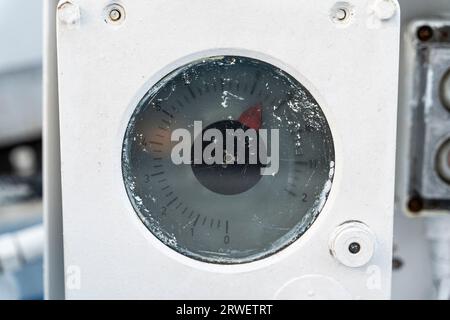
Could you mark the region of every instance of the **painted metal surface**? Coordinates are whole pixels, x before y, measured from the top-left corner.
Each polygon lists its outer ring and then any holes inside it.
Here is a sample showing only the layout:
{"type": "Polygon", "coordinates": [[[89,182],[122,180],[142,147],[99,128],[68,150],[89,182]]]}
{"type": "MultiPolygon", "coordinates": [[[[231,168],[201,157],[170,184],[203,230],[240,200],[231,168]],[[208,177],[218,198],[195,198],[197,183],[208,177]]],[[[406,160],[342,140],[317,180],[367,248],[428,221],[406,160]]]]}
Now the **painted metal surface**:
{"type": "Polygon", "coordinates": [[[359,1],[347,9],[349,14],[345,24],[333,19],[335,1],[288,1],[278,5],[271,1],[249,1],[231,4],[226,1],[151,1],[121,1],[128,18],[119,26],[108,25],[102,18],[107,1],[72,1],[81,8],[80,20],[73,28],[59,22],[58,38],[64,225],[64,253],[68,276],[80,277],[66,286],[67,298],[272,298],[278,290],[293,279],[311,274],[334,278],[354,298],[387,298],[390,294],[390,274],[392,238],[392,204],[395,146],[399,28],[399,12],[389,20],[377,19],[372,8],[374,1],[359,1]],[[341,166],[336,168],[336,185],[320,218],[301,239],[280,253],[259,262],[236,266],[215,266],[193,261],[170,251],[156,240],[135,216],[123,188],[120,171],[120,149],[125,127],[141,89],[156,81],[173,66],[173,61],[189,61],[193,54],[215,48],[231,48],[263,53],[284,62],[294,76],[308,79],[323,104],[331,129],[336,137],[336,157],[341,166]],[[363,220],[377,236],[377,249],[368,268],[348,268],[335,261],[328,251],[328,236],[338,226],[346,220],[363,220]]]}

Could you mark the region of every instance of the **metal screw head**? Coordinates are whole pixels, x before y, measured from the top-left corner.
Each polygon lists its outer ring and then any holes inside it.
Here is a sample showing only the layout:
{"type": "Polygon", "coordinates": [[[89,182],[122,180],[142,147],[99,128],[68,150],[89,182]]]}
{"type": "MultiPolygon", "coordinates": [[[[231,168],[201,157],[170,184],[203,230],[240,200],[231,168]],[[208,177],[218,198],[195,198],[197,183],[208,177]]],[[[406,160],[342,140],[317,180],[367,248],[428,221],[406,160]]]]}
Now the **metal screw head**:
{"type": "Polygon", "coordinates": [[[333,22],[339,27],[344,27],[350,24],[351,21],[354,14],[354,12],[353,8],[350,3],[346,2],[337,2],[331,9],[330,17],[333,22]]]}
{"type": "Polygon", "coordinates": [[[375,4],[374,8],[374,12],[377,18],[381,20],[389,20],[394,17],[397,11],[397,6],[393,0],[378,0],[375,4]]]}
{"type": "Polygon", "coordinates": [[[347,11],[345,9],[341,8],[342,9],[338,9],[335,16],[337,20],[342,21],[346,19],[347,15],[347,11]]]}
{"type": "Polygon", "coordinates": [[[58,17],[61,22],[62,23],[70,27],[78,25],[80,20],[80,10],[78,6],[69,1],[65,1],[59,5],[57,9],[58,11],[58,17]]]}
{"type": "Polygon", "coordinates": [[[110,11],[109,16],[112,21],[116,21],[120,20],[121,16],[121,12],[118,10],[116,9],[114,9],[110,11]]]}
{"type": "Polygon", "coordinates": [[[119,25],[120,24],[124,21],[125,17],[125,11],[124,7],[118,4],[111,4],[105,8],[105,22],[111,24],[119,25]]]}

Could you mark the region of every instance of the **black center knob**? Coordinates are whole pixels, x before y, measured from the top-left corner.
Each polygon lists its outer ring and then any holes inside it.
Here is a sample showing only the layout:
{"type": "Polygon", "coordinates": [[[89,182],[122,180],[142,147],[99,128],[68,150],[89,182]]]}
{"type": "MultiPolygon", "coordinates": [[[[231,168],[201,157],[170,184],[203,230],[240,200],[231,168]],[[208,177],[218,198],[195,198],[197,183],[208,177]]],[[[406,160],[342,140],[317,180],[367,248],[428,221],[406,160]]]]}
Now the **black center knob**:
{"type": "MultiPolygon", "coordinates": [[[[221,156],[224,162],[220,164],[215,163],[210,165],[205,163],[202,156],[201,164],[194,164],[194,144],[191,151],[192,157],[192,169],[194,174],[198,180],[203,186],[216,193],[224,195],[236,195],[247,191],[257,184],[261,178],[261,169],[263,166],[259,160],[259,154],[257,164],[250,164],[250,143],[255,143],[259,147],[259,138],[257,135],[257,141],[250,142],[246,137],[244,141],[239,141],[237,136],[227,133],[227,129],[237,130],[241,129],[245,132],[250,129],[236,120],[224,120],[212,124],[203,130],[202,136],[195,139],[202,139],[202,153],[207,146],[215,142],[211,141],[203,141],[202,137],[205,132],[210,129],[217,129],[222,133],[223,141],[223,153],[221,156]],[[237,155],[238,145],[245,143],[245,164],[238,164],[238,157],[237,155]],[[234,150],[227,150],[225,142],[229,139],[234,139],[234,150]]],[[[260,151],[265,153],[265,150],[260,151]]]]}

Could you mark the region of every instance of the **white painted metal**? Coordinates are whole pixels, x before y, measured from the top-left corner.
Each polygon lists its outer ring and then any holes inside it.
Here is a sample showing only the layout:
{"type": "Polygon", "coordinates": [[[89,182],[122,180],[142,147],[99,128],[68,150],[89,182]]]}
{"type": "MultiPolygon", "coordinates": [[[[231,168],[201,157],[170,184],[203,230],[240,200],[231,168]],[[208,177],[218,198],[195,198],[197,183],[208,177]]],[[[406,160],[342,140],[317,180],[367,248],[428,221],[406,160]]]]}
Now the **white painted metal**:
{"type": "Polygon", "coordinates": [[[64,251],[66,270],[66,298],[232,298],[237,299],[285,297],[283,290],[288,287],[288,298],[306,298],[306,283],[311,283],[319,296],[334,298],[389,298],[390,291],[398,62],[400,16],[398,7],[392,19],[380,20],[374,16],[372,0],[352,1],[348,4],[348,19],[343,24],[333,18],[336,1],[287,0],[282,2],[269,1],[193,0],[121,1],[127,15],[126,21],[119,26],[108,25],[103,18],[104,8],[110,1],[72,0],[81,10],[81,20],[75,28],[63,23],[58,24],[58,41],[62,174],[64,225],[64,251]],[[260,58],[281,67],[304,83],[320,102],[328,119],[336,144],[336,177],[328,202],[318,219],[302,238],[283,251],[266,259],[245,265],[223,266],[201,263],[182,256],[161,244],[143,225],[134,212],[124,190],[120,167],[121,144],[127,122],[135,104],[146,90],[170,70],[191,59],[211,52],[238,53],[260,58]],[[368,267],[348,268],[337,261],[329,254],[328,239],[335,228],[349,220],[360,220],[370,227],[377,240],[376,249],[368,267]],[[304,277],[308,280],[298,285],[299,290],[291,290],[290,284],[304,277]],[[325,291],[330,280],[337,285],[330,295],[325,291]]]}

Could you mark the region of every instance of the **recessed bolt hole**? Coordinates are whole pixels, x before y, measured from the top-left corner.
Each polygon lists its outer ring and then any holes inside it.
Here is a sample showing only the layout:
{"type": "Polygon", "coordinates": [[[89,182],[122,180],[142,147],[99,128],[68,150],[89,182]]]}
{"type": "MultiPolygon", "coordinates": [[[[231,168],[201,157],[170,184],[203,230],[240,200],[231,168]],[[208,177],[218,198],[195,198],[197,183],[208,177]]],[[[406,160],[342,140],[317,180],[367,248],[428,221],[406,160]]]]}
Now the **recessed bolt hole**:
{"type": "Polygon", "coordinates": [[[417,36],[420,41],[426,42],[432,39],[434,34],[433,29],[429,26],[423,26],[419,28],[417,32],[417,36]]]}
{"type": "Polygon", "coordinates": [[[423,209],[423,202],[421,198],[419,197],[414,197],[410,199],[408,203],[408,207],[411,212],[417,214],[423,209]]]}
{"type": "Polygon", "coordinates": [[[354,242],[349,245],[349,249],[350,253],[354,254],[358,254],[360,252],[361,248],[360,244],[356,242],[354,242]]]}
{"type": "Polygon", "coordinates": [[[392,269],[395,271],[401,269],[404,263],[403,262],[400,258],[394,257],[392,263],[392,269]]]}

